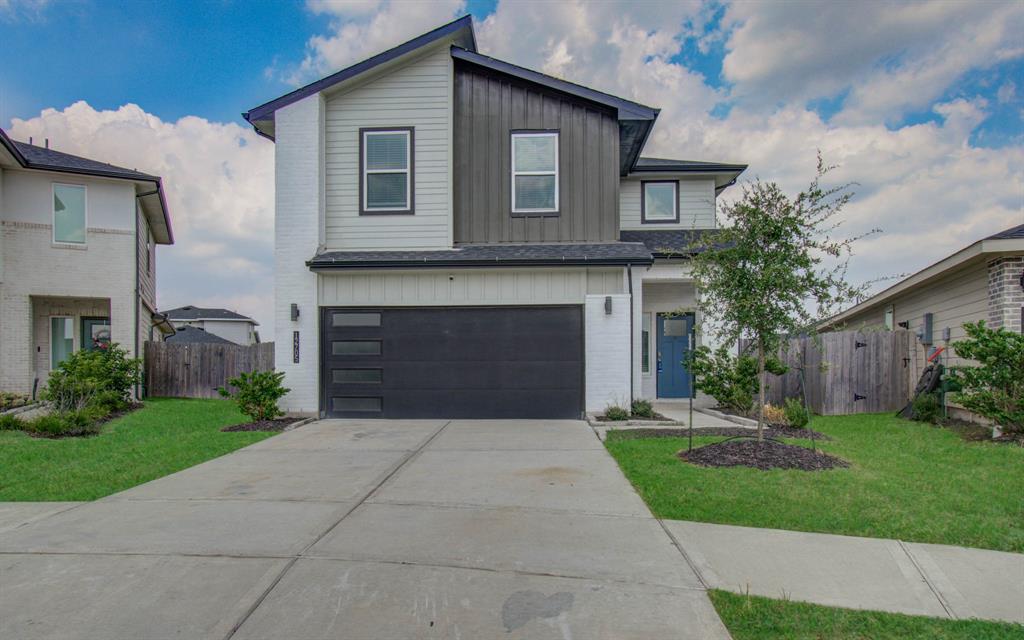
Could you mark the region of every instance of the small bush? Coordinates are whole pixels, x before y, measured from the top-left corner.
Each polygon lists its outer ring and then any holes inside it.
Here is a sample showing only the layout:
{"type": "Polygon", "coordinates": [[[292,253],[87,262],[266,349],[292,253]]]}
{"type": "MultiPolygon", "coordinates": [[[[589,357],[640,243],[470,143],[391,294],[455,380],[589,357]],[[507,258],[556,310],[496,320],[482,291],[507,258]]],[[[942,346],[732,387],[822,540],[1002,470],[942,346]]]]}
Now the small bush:
{"type": "Polygon", "coordinates": [[[46,414],[35,418],[25,423],[23,429],[27,433],[38,436],[52,438],[77,436],[94,435],[100,432],[101,426],[98,422],[96,409],[88,408],[76,411],[46,414]]]}
{"type": "Polygon", "coordinates": [[[2,392],[0,392],[0,410],[5,410],[20,407],[29,404],[30,400],[29,396],[21,394],[2,392]]]}
{"type": "Polygon", "coordinates": [[[0,431],[13,431],[22,430],[25,425],[25,421],[15,415],[8,414],[0,415],[0,431]]]}
{"type": "Polygon", "coordinates": [[[810,412],[801,401],[795,398],[788,398],[785,402],[785,416],[789,425],[796,428],[804,428],[810,423],[810,412]]]}
{"type": "Polygon", "coordinates": [[[615,405],[611,405],[606,408],[604,412],[604,417],[609,420],[614,421],[621,421],[628,420],[630,416],[629,411],[623,407],[615,405]]]}
{"type": "MultiPolygon", "coordinates": [[[[754,405],[754,398],[759,390],[756,359],[746,355],[734,358],[723,345],[714,351],[704,345],[692,351],[688,365],[692,370],[696,379],[696,387],[714,398],[721,406],[742,414],[749,414],[754,405]]],[[[765,370],[776,375],[781,375],[786,372],[786,367],[777,357],[767,357],[765,370]]]]}
{"type": "Polygon", "coordinates": [[[994,329],[986,327],[984,321],[963,324],[967,337],[952,344],[958,357],[976,362],[978,366],[964,365],[953,367],[949,382],[960,390],[953,397],[954,401],[966,408],[989,419],[1010,433],[1024,433],[1024,334],[1009,331],[1004,328],[994,329]]]}
{"type": "Polygon", "coordinates": [[[276,403],[291,390],[282,386],[284,372],[265,371],[259,372],[241,373],[239,377],[229,380],[229,384],[238,389],[234,393],[223,387],[218,390],[222,396],[234,398],[240,410],[255,422],[273,419],[283,414],[276,403]]]}
{"type": "Polygon", "coordinates": [[[937,394],[933,393],[923,393],[913,399],[912,406],[912,415],[915,420],[935,424],[939,422],[942,416],[942,404],[937,394]]]}
{"type": "Polygon", "coordinates": [[[631,409],[633,415],[639,417],[650,418],[654,418],[654,412],[652,404],[650,401],[643,399],[637,399],[632,402],[631,409]]]}
{"type": "Polygon", "coordinates": [[[128,352],[115,343],[101,349],[82,349],[72,354],[50,373],[46,388],[42,395],[43,399],[49,401],[57,413],[66,413],[80,410],[93,403],[99,403],[113,410],[124,408],[130,400],[133,387],[141,382],[141,359],[128,358],[128,352]]]}
{"type": "Polygon", "coordinates": [[[789,425],[784,408],[769,404],[764,405],[764,411],[763,415],[766,423],[773,424],[789,425]]]}

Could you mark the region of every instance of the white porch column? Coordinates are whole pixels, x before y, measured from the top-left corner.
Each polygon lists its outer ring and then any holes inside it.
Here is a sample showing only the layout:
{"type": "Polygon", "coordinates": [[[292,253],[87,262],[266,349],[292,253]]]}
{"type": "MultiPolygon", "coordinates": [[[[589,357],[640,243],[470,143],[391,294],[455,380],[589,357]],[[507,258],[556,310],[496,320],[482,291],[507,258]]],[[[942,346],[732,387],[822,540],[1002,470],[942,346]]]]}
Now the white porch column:
{"type": "Polygon", "coordinates": [[[632,395],[633,399],[643,398],[642,362],[642,350],[643,346],[642,333],[642,324],[644,304],[643,295],[643,274],[647,267],[634,266],[632,270],[632,304],[633,308],[632,323],[632,395]]]}
{"type": "Polygon", "coordinates": [[[608,295],[587,295],[585,299],[585,343],[586,411],[601,412],[610,404],[626,406],[630,399],[630,297],[628,293],[608,295]],[[605,303],[610,298],[611,309],[609,314],[605,303]]]}
{"type": "Polygon", "coordinates": [[[315,414],[319,411],[319,319],[317,278],[304,263],[315,254],[321,242],[323,224],[324,194],[323,142],[324,106],[322,97],[317,94],[282,108],[275,115],[275,331],[275,368],[285,373],[284,385],[292,390],[281,402],[282,409],[292,413],[315,414]],[[291,317],[291,304],[298,304],[299,316],[295,321],[291,317]],[[298,332],[298,363],[294,352],[295,332],[298,332]]]}

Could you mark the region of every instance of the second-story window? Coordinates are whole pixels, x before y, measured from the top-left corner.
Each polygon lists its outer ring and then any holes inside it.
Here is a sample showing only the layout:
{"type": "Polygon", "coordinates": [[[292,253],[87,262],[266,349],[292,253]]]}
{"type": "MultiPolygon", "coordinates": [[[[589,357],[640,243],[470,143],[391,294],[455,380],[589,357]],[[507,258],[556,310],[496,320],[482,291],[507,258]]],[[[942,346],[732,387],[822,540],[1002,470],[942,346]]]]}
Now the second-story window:
{"type": "Polygon", "coordinates": [[[678,202],[678,181],[642,181],[642,201],[641,205],[642,223],[675,223],[679,221],[678,202]]]}
{"type": "Polygon", "coordinates": [[[53,186],[53,239],[54,243],[79,244],[86,244],[86,188],[81,185],[55,184],[53,186]]]}
{"type": "Polygon", "coordinates": [[[360,178],[360,212],[364,214],[381,213],[413,213],[413,128],[395,128],[391,129],[361,129],[360,178]]]}
{"type": "Polygon", "coordinates": [[[513,132],[512,137],[512,213],[557,213],[559,208],[558,151],[558,132],[513,132]]]}

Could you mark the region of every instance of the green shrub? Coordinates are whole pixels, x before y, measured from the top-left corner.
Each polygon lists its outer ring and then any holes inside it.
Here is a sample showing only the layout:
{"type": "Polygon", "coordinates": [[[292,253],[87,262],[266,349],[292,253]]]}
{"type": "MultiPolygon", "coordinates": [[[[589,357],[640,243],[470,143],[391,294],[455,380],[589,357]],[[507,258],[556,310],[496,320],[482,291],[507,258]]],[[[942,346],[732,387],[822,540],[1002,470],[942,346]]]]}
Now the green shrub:
{"type": "Polygon", "coordinates": [[[623,407],[615,405],[609,405],[604,412],[604,417],[609,420],[614,421],[621,421],[628,420],[630,416],[629,411],[623,407]]]}
{"type": "Polygon", "coordinates": [[[915,397],[912,403],[912,416],[914,420],[935,424],[939,422],[942,417],[943,406],[937,393],[923,393],[915,397]]]}
{"type": "Polygon", "coordinates": [[[264,371],[260,372],[241,373],[239,377],[229,380],[229,384],[237,389],[234,393],[223,387],[218,390],[223,397],[233,397],[242,412],[251,418],[254,422],[273,419],[283,414],[278,405],[278,400],[291,390],[282,386],[284,372],[264,371]]]}
{"type": "Polygon", "coordinates": [[[30,400],[29,396],[22,394],[0,392],[0,410],[3,410],[15,408],[29,404],[30,400]]]}
{"type": "Polygon", "coordinates": [[[637,399],[632,402],[631,409],[633,415],[638,417],[653,418],[655,414],[652,404],[650,401],[643,399],[637,399]]]}
{"type": "Polygon", "coordinates": [[[785,402],[785,406],[784,410],[787,421],[791,427],[804,428],[810,423],[810,412],[799,399],[789,398],[785,402]]]}
{"type": "Polygon", "coordinates": [[[76,411],[53,413],[39,416],[25,423],[23,430],[28,433],[39,436],[49,438],[93,435],[99,433],[101,427],[96,416],[96,410],[91,408],[76,411]]]}
{"type": "Polygon", "coordinates": [[[8,414],[0,415],[0,431],[12,431],[23,430],[25,423],[25,421],[15,415],[8,414]]]}
{"type": "Polygon", "coordinates": [[[98,403],[111,410],[124,409],[130,400],[133,387],[141,382],[141,359],[128,358],[128,352],[114,343],[103,349],[82,349],[72,354],[50,373],[46,388],[41,396],[49,402],[58,414],[80,410],[91,404],[98,403]]]}
{"type": "Polygon", "coordinates": [[[953,397],[954,401],[966,408],[991,420],[1009,432],[1024,433],[1024,334],[1010,332],[1003,327],[996,330],[986,327],[984,320],[976,323],[964,323],[964,329],[968,337],[952,345],[958,357],[977,362],[977,365],[953,366],[949,382],[960,388],[953,397]]]}
{"type": "MultiPolygon", "coordinates": [[[[693,372],[696,379],[696,387],[714,398],[721,406],[747,415],[754,406],[754,397],[759,391],[756,359],[746,355],[735,357],[730,354],[725,346],[720,347],[714,351],[704,345],[692,351],[688,365],[693,372]]],[[[777,358],[769,356],[766,360],[766,371],[778,375],[785,373],[787,367],[777,358]]]]}

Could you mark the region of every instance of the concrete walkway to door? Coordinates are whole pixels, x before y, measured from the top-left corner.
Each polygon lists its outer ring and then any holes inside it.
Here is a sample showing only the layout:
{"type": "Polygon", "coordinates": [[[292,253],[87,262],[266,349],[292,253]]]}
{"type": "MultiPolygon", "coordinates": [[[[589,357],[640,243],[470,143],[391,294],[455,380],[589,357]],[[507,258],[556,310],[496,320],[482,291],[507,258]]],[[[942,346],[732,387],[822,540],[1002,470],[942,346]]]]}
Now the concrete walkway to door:
{"type": "Polygon", "coordinates": [[[105,499],[32,516],[0,532],[0,638],[241,638],[532,638],[729,638],[694,570],[669,535],[651,515],[586,423],[567,421],[321,421],[105,499]]]}

